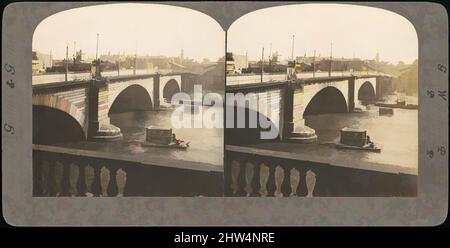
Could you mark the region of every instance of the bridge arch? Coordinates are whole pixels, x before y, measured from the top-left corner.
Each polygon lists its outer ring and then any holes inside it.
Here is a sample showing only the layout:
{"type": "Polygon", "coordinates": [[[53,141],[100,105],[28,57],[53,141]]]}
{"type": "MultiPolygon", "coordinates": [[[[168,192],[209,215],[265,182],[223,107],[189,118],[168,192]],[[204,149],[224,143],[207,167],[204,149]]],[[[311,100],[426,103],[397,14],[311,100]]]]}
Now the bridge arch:
{"type": "Polygon", "coordinates": [[[337,113],[348,112],[348,105],[345,97],[341,91],[337,88],[332,86],[327,86],[319,91],[312,97],[310,101],[307,102],[305,109],[303,113],[304,116],[309,115],[318,114],[333,113],[337,113]]]}
{"type": "Polygon", "coordinates": [[[112,102],[109,108],[108,114],[135,111],[140,111],[151,110],[153,109],[153,105],[151,96],[146,88],[139,84],[131,84],[120,92],[111,102],[112,102]]]}
{"type": "Polygon", "coordinates": [[[178,81],[174,79],[169,79],[164,85],[162,91],[162,97],[165,102],[170,103],[173,96],[175,94],[181,91],[180,86],[178,81]]]}
{"type": "Polygon", "coordinates": [[[87,89],[83,88],[78,88],[70,91],[66,91],[43,93],[33,94],[32,101],[33,106],[45,106],[53,109],[57,109],[61,111],[65,112],[74,118],[85,131],[87,118],[85,116],[85,112],[87,100],[87,89]]]}
{"type": "Polygon", "coordinates": [[[376,95],[374,86],[373,86],[372,82],[368,81],[366,81],[359,87],[357,95],[357,99],[363,103],[373,101],[376,99],[376,95]]]}
{"type": "MultiPolygon", "coordinates": [[[[262,143],[260,142],[275,140],[279,138],[279,131],[277,127],[273,121],[268,117],[262,113],[258,111],[248,107],[242,108],[243,107],[234,106],[234,110],[233,112],[234,116],[233,121],[234,119],[233,127],[226,127],[225,132],[225,143],[233,145],[243,145],[257,143],[262,143]],[[244,110],[245,116],[245,127],[238,127],[238,112],[244,110]],[[261,132],[268,132],[269,130],[278,134],[274,139],[261,139],[261,132]],[[268,120],[267,124],[271,123],[269,128],[265,128],[260,125],[259,118],[264,118],[268,120]],[[251,117],[257,117],[256,127],[251,127],[249,119],[251,117]],[[277,128],[274,130],[270,130],[270,128],[277,128]]],[[[226,113],[229,114],[229,112],[226,113]]]]}
{"type": "Polygon", "coordinates": [[[77,119],[67,112],[60,109],[42,105],[33,105],[33,144],[53,144],[65,142],[81,141],[86,139],[86,134],[82,126],[77,119]]]}

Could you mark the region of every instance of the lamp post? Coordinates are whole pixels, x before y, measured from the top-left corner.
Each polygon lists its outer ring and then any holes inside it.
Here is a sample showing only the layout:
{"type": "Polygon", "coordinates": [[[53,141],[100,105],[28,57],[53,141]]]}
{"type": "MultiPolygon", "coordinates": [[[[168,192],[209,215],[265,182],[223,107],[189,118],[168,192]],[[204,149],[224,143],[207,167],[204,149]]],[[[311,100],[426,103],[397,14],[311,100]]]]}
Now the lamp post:
{"type": "Polygon", "coordinates": [[[65,63],[66,61],[65,66],[65,80],[67,83],[68,79],[68,62],[69,64],[68,59],[68,45],[66,45],[66,59],[65,63]]]}
{"type": "Polygon", "coordinates": [[[294,45],[295,35],[292,35],[292,42],[291,57],[292,62],[294,59],[294,45]]]}
{"type": "Polygon", "coordinates": [[[315,66],[315,62],[316,50],[314,50],[313,59],[313,79],[315,76],[315,70],[316,70],[315,66]]]}
{"type": "Polygon", "coordinates": [[[261,84],[263,81],[264,65],[264,47],[262,47],[262,51],[261,66],[261,84]]]}
{"type": "Polygon", "coordinates": [[[98,47],[99,39],[99,35],[97,32],[97,36],[96,51],[96,61],[98,58],[98,47]]]}
{"type": "Polygon", "coordinates": [[[331,77],[332,69],[332,54],[333,48],[333,44],[331,41],[330,59],[329,72],[329,77],[331,77]]]}

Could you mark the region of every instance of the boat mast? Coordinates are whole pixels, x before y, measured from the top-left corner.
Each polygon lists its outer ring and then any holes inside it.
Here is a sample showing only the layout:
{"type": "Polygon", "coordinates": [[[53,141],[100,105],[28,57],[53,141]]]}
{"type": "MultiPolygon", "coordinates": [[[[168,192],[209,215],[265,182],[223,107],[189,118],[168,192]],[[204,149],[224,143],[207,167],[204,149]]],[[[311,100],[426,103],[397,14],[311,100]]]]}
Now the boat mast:
{"type": "Polygon", "coordinates": [[[316,67],[315,69],[315,64],[316,50],[314,50],[313,59],[313,78],[315,77],[315,73],[316,67]]]}
{"type": "Polygon", "coordinates": [[[261,66],[261,84],[263,81],[264,65],[264,45],[262,48],[261,66]]]}
{"type": "Polygon", "coordinates": [[[330,57],[329,73],[329,77],[331,77],[332,67],[332,56],[333,46],[333,42],[331,42],[330,57]]]}
{"type": "Polygon", "coordinates": [[[66,59],[65,63],[66,61],[65,66],[65,80],[67,83],[68,77],[68,45],[66,45],[66,59]]]}
{"type": "Polygon", "coordinates": [[[294,59],[294,45],[295,35],[292,35],[292,43],[291,58],[292,62],[294,59]]]}
{"type": "Polygon", "coordinates": [[[99,35],[97,32],[97,38],[96,53],[96,61],[98,58],[98,47],[99,39],[99,35]]]}
{"type": "Polygon", "coordinates": [[[136,62],[137,58],[137,40],[136,42],[135,49],[134,64],[133,71],[133,75],[136,75],[136,71],[137,61],[136,62]]]}

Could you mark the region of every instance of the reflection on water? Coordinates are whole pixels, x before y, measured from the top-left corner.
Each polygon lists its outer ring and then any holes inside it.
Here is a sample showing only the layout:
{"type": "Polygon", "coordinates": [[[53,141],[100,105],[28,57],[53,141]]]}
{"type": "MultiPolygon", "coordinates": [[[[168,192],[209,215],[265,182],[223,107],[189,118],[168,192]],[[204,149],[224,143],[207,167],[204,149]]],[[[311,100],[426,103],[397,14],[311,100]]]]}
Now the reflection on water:
{"type": "MultiPolygon", "coordinates": [[[[119,127],[123,134],[123,140],[115,142],[86,142],[88,141],[70,143],[58,144],[62,146],[92,150],[126,154],[148,154],[148,156],[153,156],[166,157],[174,159],[191,161],[207,163],[222,166],[223,162],[223,128],[172,128],[173,133],[175,133],[178,138],[182,138],[186,141],[190,141],[190,147],[186,150],[151,147],[142,147],[139,143],[134,141],[145,141],[145,128],[152,125],[160,127],[168,128],[172,127],[171,122],[172,109],[165,111],[149,111],[129,112],[109,115],[112,124],[119,127]]],[[[210,107],[203,106],[203,112],[207,111],[210,107]]]]}

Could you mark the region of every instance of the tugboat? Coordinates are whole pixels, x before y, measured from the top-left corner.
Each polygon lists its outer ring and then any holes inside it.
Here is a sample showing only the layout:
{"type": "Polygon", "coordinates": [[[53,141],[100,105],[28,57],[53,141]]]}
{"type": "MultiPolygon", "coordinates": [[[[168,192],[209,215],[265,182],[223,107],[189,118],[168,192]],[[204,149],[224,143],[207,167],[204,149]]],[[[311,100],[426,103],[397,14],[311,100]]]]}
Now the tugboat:
{"type": "Polygon", "coordinates": [[[188,147],[190,142],[186,142],[182,139],[177,139],[175,134],[173,133],[171,128],[167,129],[168,128],[161,128],[150,126],[146,128],[146,141],[142,144],[143,146],[156,147],[166,148],[185,149],[188,147]]]}
{"type": "Polygon", "coordinates": [[[380,152],[381,148],[377,147],[370,139],[370,136],[367,135],[367,131],[356,128],[343,127],[340,132],[340,143],[336,144],[336,148],[340,149],[361,150],[375,152],[380,152]]]}

